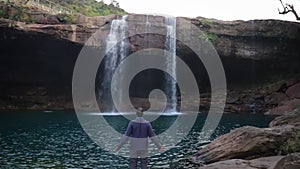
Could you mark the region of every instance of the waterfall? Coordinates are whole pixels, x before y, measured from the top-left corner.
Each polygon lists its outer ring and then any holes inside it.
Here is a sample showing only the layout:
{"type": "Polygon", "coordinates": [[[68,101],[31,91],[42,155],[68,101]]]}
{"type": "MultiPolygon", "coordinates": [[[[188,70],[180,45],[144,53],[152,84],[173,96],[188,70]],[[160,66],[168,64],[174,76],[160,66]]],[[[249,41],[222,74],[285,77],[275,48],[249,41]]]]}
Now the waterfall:
{"type": "Polygon", "coordinates": [[[167,34],[165,43],[165,47],[167,51],[171,53],[171,57],[167,57],[166,66],[167,64],[167,69],[170,73],[171,71],[171,76],[166,76],[166,78],[165,89],[167,94],[170,99],[171,102],[169,106],[167,111],[170,112],[177,112],[177,108],[176,110],[177,104],[176,85],[176,17],[165,17],[165,23],[167,27],[167,34]],[[172,78],[173,76],[174,78],[174,79],[172,78]]]}
{"type": "MultiPolygon", "coordinates": [[[[119,91],[117,92],[121,95],[116,99],[122,99],[122,87],[123,89],[122,79],[118,79],[118,83],[112,85],[111,83],[114,72],[118,66],[121,61],[128,55],[129,48],[129,44],[128,40],[124,40],[118,43],[118,40],[126,38],[128,33],[127,16],[123,16],[122,19],[116,19],[112,21],[111,25],[110,32],[106,40],[106,56],[104,60],[104,70],[102,74],[100,85],[100,89],[98,93],[100,98],[102,102],[101,106],[107,112],[116,112],[115,106],[113,104],[110,90],[119,91]]],[[[176,17],[165,17],[165,23],[167,31],[165,42],[165,51],[171,52],[171,57],[166,57],[166,67],[167,71],[172,73],[170,75],[166,76],[165,80],[164,87],[168,100],[168,105],[165,112],[177,112],[176,72],[176,17]]],[[[146,33],[151,29],[151,24],[149,21],[148,15],[146,21],[146,33]]],[[[148,47],[150,46],[148,38],[149,34],[145,40],[144,45],[148,47]]],[[[121,70],[121,73],[125,73],[125,70],[121,70]]],[[[118,101],[120,104],[120,100],[118,101]]]]}
{"type": "MultiPolygon", "coordinates": [[[[115,107],[113,106],[111,97],[110,92],[111,87],[112,87],[112,90],[121,90],[122,88],[122,79],[119,79],[119,83],[114,85],[115,86],[111,86],[111,81],[112,79],[113,74],[120,62],[127,56],[129,47],[128,42],[125,40],[121,41],[117,46],[118,40],[126,38],[128,30],[126,19],[127,19],[127,15],[122,17],[122,19],[116,19],[112,21],[111,25],[110,32],[106,40],[106,56],[104,62],[104,71],[101,84],[101,88],[99,91],[99,95],[101,99],[106,101],[109,100],[112,102],[108,104],[110,105],[105,105],[106,112],[107,111],[112,112],[116,112],[115,107]]],[[[118,92],[120,93],[120,100],[122,97],[122,92],[118,92]]],[[[109,103],[104,103],[107,104],[109,103]]]]}
{"type": "Polygon", "coordinates": [[[149,32],[151,28],[151,24],[149,20],[149,15],[147,13],[146,22],[146,32],[149,32]]]}

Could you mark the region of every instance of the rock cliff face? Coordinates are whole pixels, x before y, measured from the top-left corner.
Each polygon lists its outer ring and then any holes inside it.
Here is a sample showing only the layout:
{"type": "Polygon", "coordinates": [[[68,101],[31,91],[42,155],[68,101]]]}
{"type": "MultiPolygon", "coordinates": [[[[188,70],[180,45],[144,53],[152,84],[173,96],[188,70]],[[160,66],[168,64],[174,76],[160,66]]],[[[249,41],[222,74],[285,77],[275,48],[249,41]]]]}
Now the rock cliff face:
{"type": "MultiPolygon", "coordinates": [[[[122,18],[117,15],[112,15],[104,17],[95,17],[91,18],[82,16],[76,16],[71,24],[64,24],[59,18],[59,16],[37,15],[38,23],[32,24],[8,20],[4,19],[0,19],[0,48],[1,52],[0,73],[0,88],[1,92],[0,103],[0,108],[4,109],[9,108],[49,108],[53,107],[62,108],[72,108],[71,103],[71,81],[73,68],[79,53],[84,43],[95,32],[99,30],[102,35],[108,35],[111,23],[113,19],[122,18]]],[[[267,82],[275,78],[292,76],[299,73],[300,51],[298,44],[300,44],[300,24],[288,22],[272,20],[257,21],[239,21],[227,22],[202,18],[180,18],[189,21],[203,31],[207,37],[215,47],[220,56],[224,66],[229,88],[241,87],[267,82]]],[[[205,70],[201,62],[196,60],[193,52],[179,42],[177,44],[177,54],[188,64],[199,81],[205,82],[203,87],[203,91],[209,83],[205,70]]],[[[147,34],[133,36],[129,38],[131,45],[131,52],[150,47],[164,48],[165,39],[162,35],[147,34]],[[143,38],[147,38],[151,43],[146,44],[142,43],[143,38]]],[[[147,18],[154,25],[156,25],[155,29],[166,29],[164,25],[164,17],[156,16],[150,16],[130,14],[127,19],[129,31],[134,31],[139,28],[139,25],[145,25],[147,18]]],[[[105,45],[103,41],[96,45],[105,45]]]]}

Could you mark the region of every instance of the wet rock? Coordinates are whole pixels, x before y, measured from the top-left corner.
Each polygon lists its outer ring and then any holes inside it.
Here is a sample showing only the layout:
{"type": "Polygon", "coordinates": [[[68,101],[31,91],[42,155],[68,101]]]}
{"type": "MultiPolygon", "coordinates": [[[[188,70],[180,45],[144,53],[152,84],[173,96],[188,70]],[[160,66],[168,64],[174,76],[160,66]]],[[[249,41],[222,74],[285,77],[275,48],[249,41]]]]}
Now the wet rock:
{"type": "Polygon", "coordinates": [[[239,101],[240,97],[239,96],[235,96],[235,97],[228,98],[226,102],[226,103],[230,104],[237,103],[239,101]]]}
{"type": "Polygon", "coordinates": [[[300,153],[292,153],[294,154],[290,154],[286,156],[285,157],[280,159],[274,167],[273,169],[299,169],[300,167],[300,153]]]}
{"type": "Polygon", "coordinates": [[[265,115],[283,115],[287,113],[291,112],[296,109],[300,109],[300,99],[293,99],[293,100],[282,102],[282,105],[279,106],[271,109],[266,112],[265,115]]]}
{"type": "Polygon", "coordinates": [[[295,127],[300,127],[300,110],[295,110],[283,116],[280,116],[271,121],[269,125],[270,128],[274,127],[278,127],[288,125],[297,126],[295,127]]]}
{"type": "Polygon", "coordinates": [[[283,106],[276,107],[269,110],[265,113],[263,114],[268,115],[283,115],[294,110],[293,108],[287,105],[283,105],[283,106]]]}
{"type": "Polygon", "coordinates": [[[218,138],[204,148],[199,151],[195,156],[195,160],[203,161],[206,163],[211,163],[219,161],[237,158],[242,159],[252,159],[260,157],[276,155],[279,153],[279,147],[291,136],[294,131],[294,128],[290,126],[286,126],[281,128],[268,128],[264,129],[248,126],[240,128],[234,130],[229,133],[222,136],[218,138]]]}
{"type": "Polygon", "coordinates": [[[233,104],[226,104],[225,107],[225,112],[237,113],[248,112],[252,111],[251,106],[244,104],[239,105],[233,104]]]}
{"type": "Polygon", "coordinates": [[[282,156],[273,156],[269,157],[265,157],[252,160],[247,160],[235,159],[218,162],[205,166],[198,168],[201,169],[265,169],[269,168],[268,169],[275,165],[281,160],[285,157],[282,156]]]}
{"type": "Polygon", "coordinates": [[[202,149],[196,154],[191,158],[194,163],[212,163],[225,160],[234,159],[253,159],[261,157],[272,156],[278,155],[281,151],[285,142],[291,138],[292,138],[294,133],[300,131],[300,111],[296,110],[284,116],[278,117],[271,122],[269,128],[259,128],[248,126],[242,127],[234,130],[227,134],[223,135],[219,137],[202,149]]]}
{"type": "Polygon", "coordinates": [[[286,92],[287,95],[292,98],[296,98],[300,99],[300,83],[298,83],[288,88],[286,92]]]}
{"type": "Polygon", "coordinates": [[[181,159],[177,161],[176,161],[170,165],[170,168],[175,169],[184,169],[199,168],[200,166],[204,166],[203,164],[195,163],[194,163],[190,160],[186,158],[182,159],[181,159]]]}

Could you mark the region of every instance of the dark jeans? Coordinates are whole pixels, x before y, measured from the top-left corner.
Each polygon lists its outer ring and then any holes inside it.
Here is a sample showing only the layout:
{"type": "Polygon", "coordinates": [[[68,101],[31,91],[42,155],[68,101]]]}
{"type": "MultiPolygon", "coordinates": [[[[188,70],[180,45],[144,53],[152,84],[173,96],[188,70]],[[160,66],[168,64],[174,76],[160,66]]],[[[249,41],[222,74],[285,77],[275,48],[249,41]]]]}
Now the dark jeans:
{"type": "Polygon", "coordinates": [[[148,151],[146,150],[136,150],[138,151],[134,151],[130,152],[130,169],[137,169],[137,164],[140,158],[141,165],[141,169],[147,169],[148,159],[148,151]]]}
{"type": "Polygon", "coordinates": [[[139,160],[140,159],[141,165],[141,169],[147,169],[148,158],[134,158],[130,158],[130,169],[137,169],[137,164],[139,160]]]}

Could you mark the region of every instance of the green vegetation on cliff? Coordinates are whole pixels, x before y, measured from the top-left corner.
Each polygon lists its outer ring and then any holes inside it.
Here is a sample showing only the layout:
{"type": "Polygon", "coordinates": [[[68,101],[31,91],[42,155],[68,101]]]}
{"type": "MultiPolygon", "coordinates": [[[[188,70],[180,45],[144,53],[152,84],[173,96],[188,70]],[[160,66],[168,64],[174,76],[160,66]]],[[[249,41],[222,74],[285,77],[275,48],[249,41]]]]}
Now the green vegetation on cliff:
{"type": "Polygon", "coordinates": [[[26,18],[29,18],[25,15],[33,14],[37,14],[37,11],[47,14],[56,14],[60,11],[62,11],[62,14],[69,15],[73,15],[73,13],[81,14],[87,16],[101,16],[113,14],[123,15],[127,13],[124,10],[120,8],[117,1],[113,1],[109,6],[103,2],[98,2],[94,0],[38,0],[40,1],[32,0],[24,0],[24,2],[20,1],[10,1],[0,1],[0,17],[3,18],[15,20],[20,21],[27,21],[26,18]],[[57,13],[53,13],[54,10],[57,13]]]}
{"type": "Polygon", "coordinates": [[[106,4],[102,1],[98,2],[94,0],[50,0],[53,2],[61,5],[62,6],[74,11],[75,12],[88,16],[100,16],[112,14],[124,14],[126,13],[123,9],[119,8],[119,6],[117,2],[115,1],[109,5],[106,4]]]}
{"type": "Polygon", "coordinates": [[[65,24],[70,24],[74,23],[74,18],[79,15],[92,16],[101,16],[113,14],[123,15],[127,13],[122,9],[121,9],[116,1],[112,1],[112,2],[109,6],[103,2],[98,2],[94,0],[38,0],[40,1],[32,0],[24,0],[24,2],[20,1],[12,1],[0,1],[0,18],[2,18],[29,23],[49,23],[56,24],[60,23],[65,24]]]}

